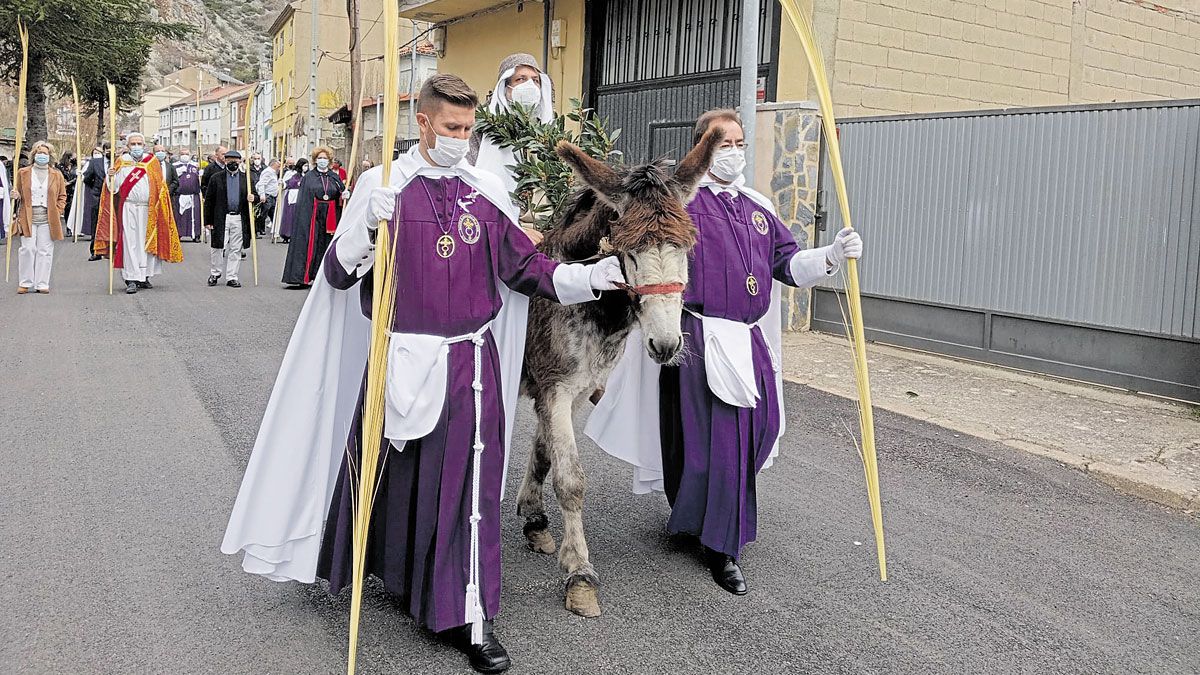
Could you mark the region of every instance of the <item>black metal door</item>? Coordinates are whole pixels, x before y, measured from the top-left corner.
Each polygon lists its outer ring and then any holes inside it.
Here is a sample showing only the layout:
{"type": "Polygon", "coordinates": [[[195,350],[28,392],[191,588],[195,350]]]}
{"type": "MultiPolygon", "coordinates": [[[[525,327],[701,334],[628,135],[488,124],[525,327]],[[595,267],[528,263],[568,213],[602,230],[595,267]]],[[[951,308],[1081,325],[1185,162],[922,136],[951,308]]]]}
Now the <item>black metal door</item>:
{"type": "MultiPolygon", "coordinates": [[[[589,102],[612,128],[623,129],[619,147],[628,162],[636,162],[664,156],[677,159],[691,146],[691,126],[704,110],[738,105],[741,0],[657,0],[611,1],[589,3],[590,25],[589,102]]],[[[759,75],[766,79],[766,99],[774,99],[780,4],[773,1],[760,4],[759,75]]]]}

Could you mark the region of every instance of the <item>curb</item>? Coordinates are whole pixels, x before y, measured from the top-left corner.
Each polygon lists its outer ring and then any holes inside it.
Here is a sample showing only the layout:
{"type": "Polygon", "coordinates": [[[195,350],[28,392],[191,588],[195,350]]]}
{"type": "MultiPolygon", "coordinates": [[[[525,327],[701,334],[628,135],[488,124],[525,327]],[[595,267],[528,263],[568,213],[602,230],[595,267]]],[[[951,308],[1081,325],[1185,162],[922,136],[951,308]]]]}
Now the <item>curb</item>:
{"type": "MultiPolygon", "coordinates": [[[[1189,486],[1168,484],[1175,481],[1156,481],[1142,475],[1147,471],[1132,469],[1126,466],[1091,460],[1087,457],[1069,453],[1057,448],[1001,436],[981,428],[964,428],[971,425],[956,426],[943,419],[934,418],[915,408],[874,403],[874,407],[954,431],[1001,444],[1026,453],[1050,459],[1069,468],[1076,469],[1120,492],[1189,514],[1200,511],[1200,489],[1189,486]]],[[[785,381],[807,387],[851,401],[855,399],[842,393],[812,382],[806,382],[785,376],[785,381]]]]}

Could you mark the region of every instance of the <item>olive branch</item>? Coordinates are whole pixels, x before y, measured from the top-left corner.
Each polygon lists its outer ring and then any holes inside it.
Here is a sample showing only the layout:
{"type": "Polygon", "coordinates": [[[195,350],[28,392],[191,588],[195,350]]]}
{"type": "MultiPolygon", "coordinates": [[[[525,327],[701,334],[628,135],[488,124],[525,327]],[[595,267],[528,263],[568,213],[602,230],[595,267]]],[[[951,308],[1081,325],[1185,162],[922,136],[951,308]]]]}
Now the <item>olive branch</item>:
{"type": "Polygon", "coordinates": [[[531,109],[515,104],[510,111],[492,113],[481,105],[476,114],[476,128],[499,147],[511,149],[517,161],[513,168],[517,186],[511,196],[523,214],[530,214],[537,229],[544,230],[554,227],[575,186],[572,171],[553,151],[558,142],[565,140],[577,146],[590,156],[606,162],[614,151],[621,130],[609,132],[593,110],[583,108],[580,99],[570,99],[571,109],[564,115],[557,115],[546,124],[533,117],[531,109]],[[578,132],[567,128],[568,121],[578,125],[578,132]]]}

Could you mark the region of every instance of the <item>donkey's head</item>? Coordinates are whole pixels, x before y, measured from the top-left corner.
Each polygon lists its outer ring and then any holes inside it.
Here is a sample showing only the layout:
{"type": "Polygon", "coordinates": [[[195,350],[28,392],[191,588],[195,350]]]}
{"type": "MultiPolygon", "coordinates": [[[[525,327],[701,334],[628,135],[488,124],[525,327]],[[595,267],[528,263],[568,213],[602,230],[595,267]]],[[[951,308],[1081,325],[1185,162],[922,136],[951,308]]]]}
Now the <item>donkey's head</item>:
{"type": "Polygon", "coordinates": [[[574,145],[561,141],[556,149],[558,156],[572,167],[577,176],[599,199],[617,213],[610,225],[609,244],[622,261],[626,279],[639,300],[637,314],[647,352],[659,364],[671,363],[679,356],[683,343],[681,328],[682,294],[688,280],[688,256],[696,241],[696,230],[685,208],[694,195],[699,181],[708,169],[724,132],[714,126],[681,161],[673,175],[669,176],[662,162],[646,164],[621,172],[587,155],[574,145]]]}

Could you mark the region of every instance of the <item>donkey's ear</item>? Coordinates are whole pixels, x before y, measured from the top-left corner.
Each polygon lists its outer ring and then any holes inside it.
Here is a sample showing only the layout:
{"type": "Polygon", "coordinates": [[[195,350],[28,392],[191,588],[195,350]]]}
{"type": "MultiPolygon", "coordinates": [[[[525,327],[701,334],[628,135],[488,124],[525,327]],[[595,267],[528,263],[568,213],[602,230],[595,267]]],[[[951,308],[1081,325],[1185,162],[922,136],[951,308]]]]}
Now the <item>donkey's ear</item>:
{"type": "Polygon", "coordinates": [[[588,155],[576,146],[566,141],[560,141],[554,149],[559,158],[569,165],[580,180],[613,208],[620,212],[623,205],[622,179],[618,173],[606,164],[588,155]]]}
{"type": "Polygon", "coordinates": [[[694,196],[698,183],[709,169],[712,163],[714,154],[724,139],[724,129],[714,125],[706,132],[695,146],[680,162],[672,178],[672,185],[680,199],[685,203],[689,203],[694,196]]]}

